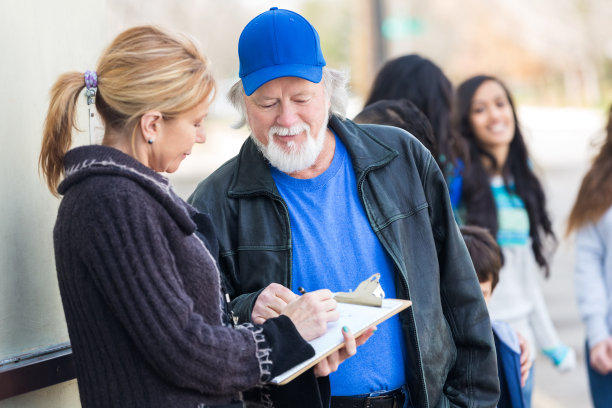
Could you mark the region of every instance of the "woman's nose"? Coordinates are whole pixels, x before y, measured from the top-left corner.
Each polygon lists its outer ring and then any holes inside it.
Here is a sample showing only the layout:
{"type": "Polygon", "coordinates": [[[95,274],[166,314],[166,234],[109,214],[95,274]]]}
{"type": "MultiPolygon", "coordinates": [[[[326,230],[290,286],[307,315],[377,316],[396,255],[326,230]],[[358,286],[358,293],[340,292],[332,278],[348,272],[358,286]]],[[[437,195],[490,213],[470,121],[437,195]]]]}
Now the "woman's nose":
{"type": "Polygon", "coordinates": [[[199,129],[198,127],[196,134],[195,143],[199,143],[200,144],[205,143],[206,139],[206,134],[204,130],[200,127],[199,129]]]}

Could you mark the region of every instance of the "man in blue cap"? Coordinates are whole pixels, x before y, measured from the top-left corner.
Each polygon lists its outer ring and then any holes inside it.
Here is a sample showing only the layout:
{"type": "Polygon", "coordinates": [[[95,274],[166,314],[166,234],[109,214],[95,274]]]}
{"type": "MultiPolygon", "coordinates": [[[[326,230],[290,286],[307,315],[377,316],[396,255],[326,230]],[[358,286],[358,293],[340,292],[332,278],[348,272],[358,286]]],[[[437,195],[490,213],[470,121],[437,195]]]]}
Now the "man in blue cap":
{"type": "Polygon", "coordinates": [[[346,291],[378,271],[385,296],[411,299],[414,306],[380,325],[376,334],[333,374],[315,380],[317,370],[311,370],[284,387],[259,389],[259,400],[275,406],[292,406],[292,402],[313,398],[309,406],[354,407],[495,407],[499,392],[495,353],[488,314],[470,258],[455,223],[443,177],[430,153],[411,134],[397,128],[374,125],[358,125],[345,118],[346,75],[326,67],[317,32],[309,22],[295,12],[273,8],[254,18],[244,29],[239,39],[240,79],[228,96],[252,132],[238,154],[199,185],[188,201],[211,217],[218,233],[220,267],[232,301],[232,308],[241,321],[260,323],[281,313],[286,304],[298,296],[297,287],[346,291]],[[331,383],[331,406],[326,397],[331,383]]]}

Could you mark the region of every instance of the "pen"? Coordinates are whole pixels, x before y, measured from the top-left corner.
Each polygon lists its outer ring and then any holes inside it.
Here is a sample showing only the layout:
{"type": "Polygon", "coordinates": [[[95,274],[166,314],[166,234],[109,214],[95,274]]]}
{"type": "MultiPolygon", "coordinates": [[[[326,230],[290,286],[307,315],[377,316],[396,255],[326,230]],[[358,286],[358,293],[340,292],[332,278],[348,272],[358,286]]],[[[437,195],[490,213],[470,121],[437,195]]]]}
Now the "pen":
{"type": "Polygon", "coordinates": [[[306,290],[302,287],[298,287],[298,292],[299,290],[300,294],[304,295],[306,292],[306,290]]]}

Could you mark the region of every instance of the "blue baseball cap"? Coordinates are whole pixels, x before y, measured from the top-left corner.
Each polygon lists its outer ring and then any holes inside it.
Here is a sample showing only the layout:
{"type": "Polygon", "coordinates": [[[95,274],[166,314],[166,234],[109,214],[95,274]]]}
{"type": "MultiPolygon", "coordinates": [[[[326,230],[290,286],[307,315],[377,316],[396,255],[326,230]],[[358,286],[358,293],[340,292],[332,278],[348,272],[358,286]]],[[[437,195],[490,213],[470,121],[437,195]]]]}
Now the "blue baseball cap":
{"type": "Polygon", "coordinates": [[[281,77],[299,77],[318,84],[322,77],[322,67],[326,65],[321,49],[319,36],[314,27],[302,16],[292,11],[272,7],[271,9],[259,15],[249,22],[240,35],[238,47],[240,66],[239,75],[242,81],[246,95],[250,95],[262,85],[271,80],[281,77]]]}

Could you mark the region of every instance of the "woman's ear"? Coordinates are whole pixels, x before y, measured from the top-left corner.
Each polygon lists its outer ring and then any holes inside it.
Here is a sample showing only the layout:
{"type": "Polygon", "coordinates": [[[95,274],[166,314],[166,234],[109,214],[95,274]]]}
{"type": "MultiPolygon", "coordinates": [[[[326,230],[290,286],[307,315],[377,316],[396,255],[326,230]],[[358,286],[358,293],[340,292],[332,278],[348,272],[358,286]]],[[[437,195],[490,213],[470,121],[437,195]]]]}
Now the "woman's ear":
{"type": "Polygon", "coordinates": [[[154,142],[161,131],[161,123],[163,119],[161,112],[155,111],[146,112],[141,118],[140,123],[141,134],[146,143],[150,144],[154,143],[154,142]]]}

